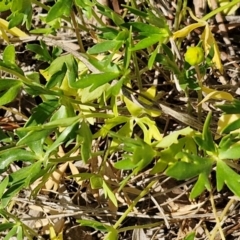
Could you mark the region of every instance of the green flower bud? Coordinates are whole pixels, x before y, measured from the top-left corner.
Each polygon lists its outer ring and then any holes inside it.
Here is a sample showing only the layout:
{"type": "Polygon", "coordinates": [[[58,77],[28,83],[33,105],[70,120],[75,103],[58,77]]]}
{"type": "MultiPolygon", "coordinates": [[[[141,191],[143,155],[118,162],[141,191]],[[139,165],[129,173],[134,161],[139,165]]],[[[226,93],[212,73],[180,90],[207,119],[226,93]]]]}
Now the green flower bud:
{"type": "Polygon", "coordinates": [[[185,61],[189,63],[192,67],[193,66],[200,64],[202,61],[203,63],[204,57],[204,52],[202,48],[200,47],[189,47],[186,52],[185,55],[185,61]]]}

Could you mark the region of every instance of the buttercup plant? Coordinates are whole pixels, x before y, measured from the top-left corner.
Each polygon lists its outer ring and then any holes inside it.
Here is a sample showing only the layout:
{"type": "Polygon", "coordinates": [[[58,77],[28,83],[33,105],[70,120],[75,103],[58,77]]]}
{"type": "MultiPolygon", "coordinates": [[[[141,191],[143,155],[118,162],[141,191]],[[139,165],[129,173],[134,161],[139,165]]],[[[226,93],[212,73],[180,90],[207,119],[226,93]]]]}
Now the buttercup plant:
{"type": "MultiPolygon", "coordinates": [[[[1,217],[0,232],[4,240],[15,237],[19,240],[36,238],[43,239],[40,235],[47,234],[50,239],[59,240],[67,238],[68,225],[65,221],[69,216],[82,226],[91,227],[102,233],[101,238],[113,240],[129,237],[140,236],[147,239],[146,233],[150,228],[152,237],[160,232],[168,232],[169,236],[158,236],[172,239],[176,236],[189,240],[199,233],[188,232],[189,228],[184,229],[184,237],[176,233],[174,237],[170,231],[159,231],[160,228],[177,229],[176,222],[180,222],[181,208],[175,209],[178,204],[175,200],[181,197],[182,205],[186,199],[187,209],[194,209],[194,226],[198,227],[196,216],[201,209],[203,198],[208,210],[208,193],[213,211],[215,213],[214,188],[222,194],[225,184],[235,196],[240,196],[238,167],[240,138],[239,133],[240,124],[238,119],[229,122],[223,121],[217,135],[216,130],[211,123],[217,116],[209,111],[202,127],[201,118],[201,104],[209,99],[229,101],[225,104],[217,106],[226,114],[239,114],[240,103],[228,92],[215,90],[207,86],[202,80],[208,68],[214,68],[223,73],[223,68],[218,47],[207,21],[213,15],[225,8],[221,7],[208,14],[202,19],[196,19],[190,10],[186,11],[196,22],[178,30],[171,32],[168,22],[159,10],[148,3],[132,1],[120,6],[118,12],[94,1],[66,0],[49,1],[45,2],[34,0],[0,1],[0,11],[10,10],[11,14],[7,19],[0,19],[1,36],[5,45],[0,62],[1,75],[0,82],[0,106],[7,114],[1,119],[0,138],[0,213],[1,217]],[[177,97],[171,79],[172,74],[176,76],[180,86],[186,93],[197,91],[199,119],[195,119],[194,114],[185,112],[186,105],[176,106],[175,101],[177,97]],[[193,29],[205,27],[197,45],[182,49],[180,44],[174,44],[179,47],[174,52],[170,47],[181,38],[181,42],[193,29]],[[43,219],[41,229],[35,224],[29,226],[24,215],[29,209],[23,209],[25,213],[20,212],[23,205],[37,212],[43,219]],[[40,27],[32,22],[33,3],[43,10],[43,14],[38,20],[40,27]],[[34,61],[30,69],[24,66],[26,59],[17,54],[31,53],[27,60],[34,61]],[[179,195],[180,189],[178,179],[188,192],[179,195]],[[162,205],[168,205],[165,196],[175,203],[163,209],[162,205]],[[96,21],[96,26],[88,22],[91,17],[96,21]],[[178,121],[169,121],[168,115],[178,121]],[[175,187],[178,193],[172,198],[175,187]],[[30,101],[30,109],[24,109],[30,101]],[[176,61],[176,52],[181,52],[176,61]],[[103,14],[108,23],[101,19],[103,14]],[[207,94],[202,101],[202,93],[207,94]],[[20,30],[21,24],[27,26],[20,30]],[[201,203],[196,207],[191,204],[201,203]],[[175,185],[169,183],[169,178],[175,185]]],[[[211,227],[216,218],[216,227],[207,229],[212,232],[210,239],[214,239],[218,231],[224,240],[224,232],[220,223],[235,201],[231,199],[223,210],[223,215],[207,213],[211,219],[211,227]]],[[[184,213],[184,217],[191,221],[193,215],[184,213]]],[[[235,0],[225,6],[227,8],[238,2],[235,0]]],[[[88,233],[81,227],[78,233],[88,233]]],[[[199,219],[206,222],[206,228],[209,219],[199,219]]],[[[177,1],[180,8],[182,1],[177,1]]]]}

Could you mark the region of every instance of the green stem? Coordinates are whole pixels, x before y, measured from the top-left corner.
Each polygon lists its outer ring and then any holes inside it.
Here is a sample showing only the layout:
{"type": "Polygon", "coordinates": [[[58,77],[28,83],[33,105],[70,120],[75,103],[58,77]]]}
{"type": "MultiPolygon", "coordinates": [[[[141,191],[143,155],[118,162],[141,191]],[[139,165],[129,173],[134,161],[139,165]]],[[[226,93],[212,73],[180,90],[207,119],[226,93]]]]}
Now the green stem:
{"type": "MultiPolygon", "coordinates": [[[[210,191],[210,200],[212,207],[213,212],[216,222],[217,229],[218,229],[222,240],[225,240],[225,238],[221,225],[219,217],[217,215],[216,206],[215,208],[213,193],[212,195],[212,191],[210,191]]],[[[211,235],[211,236],[210,240],[214,240],[215,239],[215,235],[211,235]]]]}
{"type": "Polygon", "coordinates": [[[140,193],[138,197],[134,199],[132,203],[124,213],[118,220],[113,227],[116,229],[117,229],[122,222],[128,215],[136,205],[139,201],[142,198],[147,194],[148,194],[152,187],[158,180],[153,180],[155,181],[150,182],[146,188],[140,193]]]}
{"type": "Polygon", "coordinates": [[[191,115],[192,109],[192,108],[189,97],[189,92],[187,88],[186,90],[184,90],[185,95],[187,99],[187,111],[189,115],[191,115]]]}
{"type": "Polygon", "coordinates": [[[82,40],[80,33],[80,28],[79,30],[77,22],[76,20],[74,11],[71,11],[71,17],[74,29],[76,33],[76,35],[80,49],[80,52],[85,53],[85,51],[82,40]]]}
{"type": "Polygon", "coordinates": [[[240,3],[240,0],[234,0],[225,5],[216,9],[215,9],[203,17],[202,20],[206,21],[218,13],[237,4],[240,3]]]}
{"type": "Polygon", "coordinates": [[[174,29],[176,32],[179,28],[180,20],[180,14],[182,7],[182,0],[178,0],[177,3],[176,10],[176,14],[174,22],[174,29]]]}
{"type": "MultiPolygon", "coordinates": [[[[27,235],[29,235],[28,232],[32,235],[30,237],[34,236],[38,236],[38,235],[34,230],[30,228],[18,219],[15,215],[8,212],[7,210],[1,209],[0,211],[0,215],[5,216],[3,217],[7,219],[10,218],[14,220],[16,225],[21,225],[24,230],[24,233],[27,235]]],[[[39,237],[39,239],[44,239],[41,237],[39,237]]],[[[10,222],[9,219],[8,221],[10,222]]]]}
{"type": "Polygon", "coordinates": [[[137,79],[138,87],[140,91],[141,93],[143,88],[142,84],[141,77],[138,64],[137,57],[135,52],[132,52],[133,64],[134,62],[135,70],[136,77],[137,79]]]}
{"type": "MultiPolygon", "coordinates": [[[[228,216],[227,215],[227,211],[228,212],[230,208],[236,201],[233,197],[227,204],[223,211],[222,210],[221,217],[220,215],[219,221],[222,221],[224,217],[228,216]]],[[[217,222],[216,224],[212,231],[211,232],[211,238],[214,239],[215,239],[216,233],[217,235],[217,230],[219,229],[219,225],[217,222]]]]}
{"type": "Polygon", "coordinates": [[[42,8],[43,9],[47,11],[49,11],[50,7],[36,0],[31,0],[32,3],[37,5],[37,6],[42,8]]]}
{"type": "Polygon", "coordinates": [[[199,86],[201,89],[197,91],[198,99],[198,120],[201,121],[201,118],[202,106],[203,105],[199,104],[202,100],[202,78],[199,67],[198,65],[195,65],[195,68],[197,76],[199,86]]]}
{"type": "Polygon", "coordinates": [[[95,20],[102,26],[106,26],[106,23],[105,25],[101,18],[99,18],[99,16],[95,13],[97,12],[92,11],[92,14],[95,20]]]}
{"type": "Polygon", "coordinates": [[[133,226],[130,226],[122,228],[118,230],[119,234],[121,232],[123,232],[135,229],[140,229],[149,228],[158,227],[163,224],[164,224],[164,221],[159,221],[161,222],[157,222],[148,224],[133,226]]]}

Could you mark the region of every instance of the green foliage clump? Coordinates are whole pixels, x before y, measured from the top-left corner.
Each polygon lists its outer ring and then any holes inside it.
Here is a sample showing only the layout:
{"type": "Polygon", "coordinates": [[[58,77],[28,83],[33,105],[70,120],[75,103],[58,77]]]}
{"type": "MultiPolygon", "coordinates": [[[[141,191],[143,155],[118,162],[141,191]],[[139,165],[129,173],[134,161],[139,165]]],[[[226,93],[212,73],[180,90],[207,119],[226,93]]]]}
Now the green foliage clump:
{"type": "MultiPolygon", "coordinates": [[[[126,230],[120,226],[128,215],[145,195],[149,194],[161,174],[180,180],[197,179],[188,196],[192,199],[197,198],[206,190],[211,192],[213,188],[210,177],[211,171],[216,171],[216,191],[221,191],[225,184],[235,196],[240,196],[239,182],[240,176],[233,168],[232,161],[237,161],[240,157],[239,145],[240,141],[239,129],[240,123],[239,119],[227,120],[226,115],[236,117],[239,113],[239,102],[229,93],[208,88],[204,85],[203,80],[208,68],[215,68],[221,71],[221,64],[218,57],[219,52],[215,40],[211,34],[205,18],[191,25],[172,33],[164,16],[150,7],[140,11],[134,4],[124,6],[126,12],[137,21],[130,21],[106,6],[90,1],[58,0],[50,7],[37,1],[23,0],[13,1],[0,1],[0,11],[11,10],[8,20],[0,19],[1,36],[7,44],[3,52],[0,67],[2,74],[0,80],[0,107],[10,111],[10,105],[23,93],[33,98],[39,97],[40,102],[31,109],[30,116],[26,116],[20,111],[16,113],[22,117],[23,124],[19,124],[14,131],[8,129],[0,129],[0,173],[5,175],[0,184],[0,214],[4,220],[0,227],[0,232],[9,231],[4,240],[16,236],[20,240],[25,236],[30,239],[38,234],[23,223],[20,218],[11,214],[9,208],[15,196],[20,192],[35,186],[31,191],[31,197],[36,197],[50,181],[52,185],[47,190],[57,189],[59,185],[48,180],[60,172],[63,177],[68,166],[72,171],[65,174],[77,182],[85,182],[91,190],[96,192],[102,190],[107,203],[115,209],[119,207],[118,194],[124,191],[131,179],[147,169],[150,182],[142,188],[139,194],[128,206],[126,210],[113,226],[96,221],[82,219],[77,221],[84,226],[90,226],[105,233],[105,239],[117,239],[120,232],[126,230]],[[185,93],[187,100],[187,113],[180,113],[161,101],[161,95],[156,86],[146,86],[143,79],[150,71],[160,69],[167,76],[175,80],[176,89],[185,93]],[[37,60],[48,65],[45,68],[31,72],[24,71],[17,59],[17,51],[12,43],[16,38],[30,39],[32,34],[39,34],[38,43],[29,42],[26,46],[26,51],[32,52],[37,60]],[[212,113],[208,114],[202,127],[201,123],[202,109],[200,105],[210,99],[217,100],[227,100],[231,103],[217,106],[226,114],[221,116],[218,133],[211,127],[212,113]],[[185,61],[178,59],[172,49],[177,46],[181,50],[181,42],[194,28],[203,26],[205,30],[197,46],[187,48],[185,55],[185,61]],[[164,130],[159,128],[156,119],[164,113],[178,119],[186,127],[164,135],[164,130]],[[77,40],[78,51],[52,37],[63,30],[63,22],[72,28],[77,40]],[[44,27],[34,26],[32,22],[32,3],[36,4],[48,13],[40,19],[44,27]],[[198,94],[198,120],[190,116],[193,110],[189,96],[193,92],[198,94]],[[87,172],[77,172],[74,161],[81,161],[90,168],[87,172]],[[89,33],[94,43],[87,50],[82,36],[89,33]],[[20,161],[23,165],[15,172],[10,172],[10,165],[20,161]],[[108,26],[98,15],[104,15],[113,26],[108,26]],[[94,18],[97,26],[88,24],[88,18],[94,18]],[[94,169],[94,161],[101,157],[101,163],[94,169]],[[96,146],[99,141],[105,141],[105,147],[96,146]],[[113,155],[118,156],[113,161],[108,159],[113,155]],[[19,29],[22,24],[26,26],[25,31],[19,29]],[[81,23],[77,22],[77,16],[82,19],[81,23]],[[108,177],[109,169],[113,172],[108,177]]],[[[61,239],[61,232],[57,237],[49,221],[50,239],[61,239]]],[[[194,239],[193,233],[184,239],[194,239]]],[[[127,230],[133,230],[136,226],[130,226],[127,230]]],[[[141,227],[152,227],[158,224],[154,224],[141,227]]]]}

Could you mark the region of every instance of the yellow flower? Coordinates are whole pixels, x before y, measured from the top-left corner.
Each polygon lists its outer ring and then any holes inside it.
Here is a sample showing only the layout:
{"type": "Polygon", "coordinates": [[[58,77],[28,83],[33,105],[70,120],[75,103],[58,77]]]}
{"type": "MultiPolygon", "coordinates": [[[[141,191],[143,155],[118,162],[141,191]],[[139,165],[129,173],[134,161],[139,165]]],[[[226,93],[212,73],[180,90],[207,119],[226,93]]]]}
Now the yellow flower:
{"type": "Polygon", "coordinates": [[[201,35],[202,45],[204,50],[207,55],[212,46],[213,46],[214,50],[214,55],[212,61],[217,69],[222,73],[223,73],[223,68],[220,57],[220,52],[218,48],[218,46],[215,40],[208,24],[206,20],[196,18],[193,14],[191,10],[188,8],[187,8],[191,16],[197,23],[194,23],[187,26],[182,29],[179,30],[174,33],[173,34],[173,39],[179,38],[183,38],[187,36],[190,32],[197,28],[201,27],[205,27],[203,34],[201,35]]]}
{"type": "Polygon", "coordinates": [[[195,47],[190,47],[188,48],[186,53],[185,54],[185,61],[189,63],[192,67],[193,66],[197,65],[203,62],[204,58],[204,52],[202,48],[197,46],[195,47]]]}

